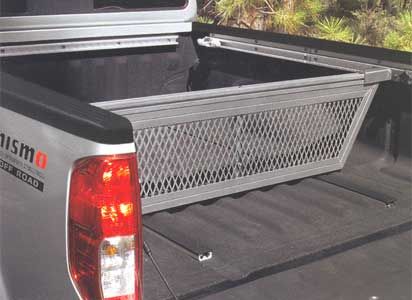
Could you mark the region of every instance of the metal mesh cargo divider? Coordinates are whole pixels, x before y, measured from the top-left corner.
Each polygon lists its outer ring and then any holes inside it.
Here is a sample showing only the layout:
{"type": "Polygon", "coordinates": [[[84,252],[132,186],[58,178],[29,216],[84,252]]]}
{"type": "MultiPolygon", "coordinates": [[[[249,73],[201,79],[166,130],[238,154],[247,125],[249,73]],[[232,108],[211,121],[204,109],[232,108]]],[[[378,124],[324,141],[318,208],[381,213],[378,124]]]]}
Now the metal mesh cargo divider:
{"type": "Polygon", "coordinates": [[[139,165],[139,171],[144,214],[287,181],[341,169],[344,165],[377,88],[378,84],[365,84],[365,74],[345,74],[340,75],[219,89],[114,101],[93,104],[128,118],[133,125],[139,165]]]}

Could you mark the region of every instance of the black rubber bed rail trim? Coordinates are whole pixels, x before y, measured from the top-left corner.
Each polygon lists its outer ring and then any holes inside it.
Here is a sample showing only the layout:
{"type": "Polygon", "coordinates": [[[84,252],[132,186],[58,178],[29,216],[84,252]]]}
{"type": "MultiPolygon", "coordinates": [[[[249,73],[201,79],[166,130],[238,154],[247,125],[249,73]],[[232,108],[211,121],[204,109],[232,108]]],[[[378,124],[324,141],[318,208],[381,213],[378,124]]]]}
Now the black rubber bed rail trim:
{"type": "Polygon", "coordinates": [[[0,73],[0,106],[69,133],[86,139],[105,144],[121,144],[133,142],[133,131],[131,123],[125,118],[104,110],[79,101],[51,90],[5,73],[0,73]]]}
{"type": "Polygon", "coordinates": [[[337,54],[351,55],[366,58],[410,65],[412,64],[412,53],[408,52],[375,47],[339,42],[325,40],[300,36],[270,32],[265,32],[261,31],[228,27],[209,24],[193,23],[193,31],[198,32],[210,33],[233,36],[250,39],[254,39],[291,45],[304,47],[333,52],[337,54]]]}

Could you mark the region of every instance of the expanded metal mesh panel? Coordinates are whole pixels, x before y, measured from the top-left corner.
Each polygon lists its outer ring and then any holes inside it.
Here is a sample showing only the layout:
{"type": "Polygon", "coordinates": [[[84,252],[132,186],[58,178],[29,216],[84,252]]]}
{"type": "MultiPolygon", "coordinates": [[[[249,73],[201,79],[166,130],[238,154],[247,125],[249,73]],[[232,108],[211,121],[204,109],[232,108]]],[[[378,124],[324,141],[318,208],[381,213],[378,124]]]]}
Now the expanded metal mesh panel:
{"type": "Polygon", "coordinates": [[[148,128],[134,131],[137,146],[143,198],[181,191],[255,175],[294,167],[307,165],[341,157],[344,145],[356,114],[361,105],[363,97],[277,109],[272,110],[178,124],[148,128]]]}

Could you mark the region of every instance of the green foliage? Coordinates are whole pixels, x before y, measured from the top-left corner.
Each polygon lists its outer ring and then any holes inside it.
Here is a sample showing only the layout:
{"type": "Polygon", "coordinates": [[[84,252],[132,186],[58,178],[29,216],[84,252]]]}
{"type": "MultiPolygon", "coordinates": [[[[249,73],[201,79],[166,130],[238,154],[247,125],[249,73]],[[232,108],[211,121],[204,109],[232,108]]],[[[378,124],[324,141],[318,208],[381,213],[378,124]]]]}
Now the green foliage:
{"type": "Polygon", "coordinates": [[[325,3],[320,0],[306,0],[301,3],[301,9],[306,12],[306,21],[317,19],[321,13],[325,10],[326,6],[325,3]]]}
{"type": "Polygon", "coordinates": [[[213,24],[214,22],[214,20],[213,19],[206,16],[198,16],[197,21],[197,22],[202,23],[209,24],[213,24]]]}
{"type": "Polygon", "coordinates": [[[412,11],[406,11],[399,14],[399,15],[395,23],[395,29],[389,32],[385,38],[383,43],[386,48],[389,48],[412,52],[412,11]]]}
{"type": "Polygon", "coordinates": [[[382,43],[385,37],[388,33],[390,29],[390,25],[393,21],[393,18],[387,14],[387,12],[381,9],[367,9],[363,10],[360,10],[353,13],[356,32],[365,40],[367,44],[374,46],[382,46],[382,43]]]}
{"type": "Polygon", "coordinates": [[[254,6],[258,6],[265,2],[262,0],[216,0],[216,11],[219,17],[226,22],[233,18],[240,18],[242,14],[247,14],[254,6]]]}
{"type": "Polygon", "coordinates": [[[349,43],[356,44],[360,44],[367,45],[367,41],[362,37],[358,35],[354,34],[353,34],[352,38],[349,42],[349,43]]]}
{"type": "Polygon", "coordinates": [[[345,42],[349,42],[353,40],[353,33],[349,27],[345,23],[344,18],[329,17],[325,17],[323,20],[319,20],[315,25],[318,31],[315,36],[319,38],[324,39],[335,41],[345,42]]]}
{"type": "Polygon", "coordinates": [[[305,13],[303,11],[299,11],[295,12],[288,8],[284,8],[282,7],[274,12],[272,19],[273,25],[279,29],[278,31],[285,33],[289,33],[294,34],[298,33],[302,26],[304,26],[304,22],[306,17],[305,13]]]}
{"type": "Polygon", "coordinates": [[[296,2],[291,5],[290,2],[281,2],[276,5],[272,14],[272,24],[274,28],[278,31],[286,33],[295,34],[300,34],[304,33],[307,29],[308,25],[315,23],[325,7],[324,3],[320,0],[303,0],[296,2]]]}
{"type": "Polygon", "coordinates": [[[387,48],[394,49],[402,49],[401,37],[399,33],[395,31],[391,31],[385,38],[384,42],[384,46],[387,48]]]}
{"type": "Polygon", "coordinates": [[[399,15],[399,19],[397,21],[397,26],[400,31],[404,33],[405,37],[406,39],[406,37],[411,38],[408,40],[412,41],[412,11],[405,11],[399,15]]]}
{"type": "Polygon", "coordinates": [[[214,23],[228,26],[245,27],[260,30],[280,32],[298,35],[303,35],[330,40],[410,51],[412,51],[412,0],[198,0],[200,5],[200,16],[198,21],[204,23],[214,23]]]}
{"type": "Polygon", "coordinates": [[[242,5],[242,1],[232,0],[218,0],[216,3],[216,11],[222,20],[227,21],[235,15],[236,11],[240,9],[242,5]]]}

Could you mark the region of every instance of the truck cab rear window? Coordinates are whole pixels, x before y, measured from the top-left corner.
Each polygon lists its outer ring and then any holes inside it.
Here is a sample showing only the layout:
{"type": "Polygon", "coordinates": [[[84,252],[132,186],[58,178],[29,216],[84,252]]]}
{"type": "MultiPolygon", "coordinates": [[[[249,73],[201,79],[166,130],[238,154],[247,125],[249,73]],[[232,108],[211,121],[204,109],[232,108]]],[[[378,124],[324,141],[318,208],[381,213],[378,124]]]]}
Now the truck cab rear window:
{"type": "Polygon", "coordinates": [[[43,15],[66,14],[74,14],[125,11],[151,10],[170,9],[176,9],[183,8],[186,4],[188,0],[69,0],[0,0],[0,17],[11,16],[30,16],[43,15]]]}
{"type": "Polygon", "coordinates": [[[97,9],[108,8],[108,9],[112,8],[117,9],[115,8],[124,9],[146,9],[157,8],[155,9],[162,8],[178,8],[182,7],[186,5],[187,0],[94,0],[94,7],[97,9]]]}

